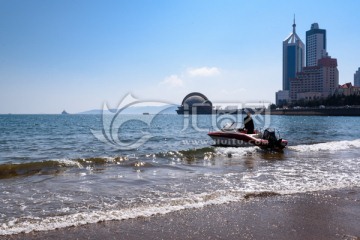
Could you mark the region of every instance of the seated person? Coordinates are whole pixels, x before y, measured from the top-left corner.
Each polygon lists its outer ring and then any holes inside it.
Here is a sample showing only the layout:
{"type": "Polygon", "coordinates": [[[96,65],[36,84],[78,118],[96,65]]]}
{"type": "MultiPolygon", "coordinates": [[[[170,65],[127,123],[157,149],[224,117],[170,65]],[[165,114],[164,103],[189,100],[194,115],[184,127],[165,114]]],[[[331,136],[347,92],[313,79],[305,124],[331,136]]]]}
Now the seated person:
{"type": "Polygon", "coordinates": [[[244,119],[244,123],[246,131],[247,129],[247,134],[254,134],[254,123],[252,119],[251,114],[252,113],[248,112],[246,117],[244,119]]]}

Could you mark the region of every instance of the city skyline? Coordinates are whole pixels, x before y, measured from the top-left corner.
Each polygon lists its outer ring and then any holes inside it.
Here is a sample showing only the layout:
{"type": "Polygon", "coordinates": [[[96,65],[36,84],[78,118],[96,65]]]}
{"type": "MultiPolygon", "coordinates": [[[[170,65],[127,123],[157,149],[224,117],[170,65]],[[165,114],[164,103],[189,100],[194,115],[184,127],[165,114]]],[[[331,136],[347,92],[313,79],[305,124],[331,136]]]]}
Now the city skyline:
{"type": "Polygon", "coordinates": [[[339,75],[337,59],[329,56],[326,46],[327,46],[326,29],[320,29],[318,23],[312,23],[310,30],[306,31],[306,45],[304,45],[302,41],[296,33],[295,15],[294,17],[293,32],[287,39],[283,41],[283,89],[278,91],[275,93],[276,105],[283,106],[281,105],[293,104],[299,101],[318,100],[316,99],[326,98],[334,94],[339,87],[339,75]],[[306,48],[306,66],[304,66],[304,48],[306,48]]]}
{"type": "Polygon", "coordinates": [[[271,3],[264,1],[253,2],[239,1],[207,2],[209,1],[156,1],[155,4],[144,1],[133,2],[121,1],[65,1],[59,2],[25,1],[0,1],[0,87],[0,113],[59,113],[63,110],[74,113],[101,108],[105,102],[115,109],[123,97],[130,92],[139,99],[166,102],[180,104],[184,96],[191,92],[201,92],[214,101],[219,102],[274,101],[274,93],[282,87],[282,51],[281,42],[290,31],[294,13],[296,16],[296,31],[301,39],[305,39],[305,33],[314,22],[320,23],[320,27],[327,30],[327,45],[332,56],[337,58],[341,84],[354,81],[354,74],[360,65],[358,58],[360,54],[360,34],[357,30],[357,10],[360,6],[357,1],[346,1],[342,3],[323,1],[316,2],[304,1],[300,5],[296,2],[282,1],[271,3]]]}

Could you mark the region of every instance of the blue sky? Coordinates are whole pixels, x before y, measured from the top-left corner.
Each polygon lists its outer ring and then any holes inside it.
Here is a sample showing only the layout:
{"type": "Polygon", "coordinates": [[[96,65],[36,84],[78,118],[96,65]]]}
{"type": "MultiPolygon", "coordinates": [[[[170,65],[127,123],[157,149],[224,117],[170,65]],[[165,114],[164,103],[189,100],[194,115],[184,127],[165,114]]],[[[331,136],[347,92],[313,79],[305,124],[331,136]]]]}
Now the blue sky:
{"type": "Polygon", "coordinates": [[[0,0],[0,113],[59,113],[64,109],[72,113],[101,108],[105,102],[115,109],[122,98],[129,92],[139,99],[168,102],[180,104],[184,96],[191,91],[199,91],[215,102],[242,102],[275,101],[275,92],[282,87],[282,42],[292,30],[293,15],[296,14],[297,33],[305,43],[305,31],[309,30],[312,23],[319,22],[320,28],[327,29],[327,50],[330,56],[338,59],[340,83],[352,82],[354,73],[360,66],[360,23],[359,16],[360,2],[356,0],[332,1],[290,1],[192,0],[129,0],[119,1],[63,0],[59,1],[15,0],[0,0]]]}

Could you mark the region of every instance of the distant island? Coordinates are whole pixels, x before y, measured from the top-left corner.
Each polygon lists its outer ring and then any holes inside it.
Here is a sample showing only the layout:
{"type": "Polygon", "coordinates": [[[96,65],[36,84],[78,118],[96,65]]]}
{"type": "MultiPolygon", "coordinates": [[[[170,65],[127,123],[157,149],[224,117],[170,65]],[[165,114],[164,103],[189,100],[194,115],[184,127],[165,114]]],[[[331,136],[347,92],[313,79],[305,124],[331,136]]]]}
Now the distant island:
{"type": "MultiPolygon", "coordinates": [[[[122,110],[121,113],[124,114],[141,114],[145,115],[152,114],[176,114],[176,109],[179,107],[176,105],[164,105],[162,106],[136,106],[128,107],[122,110]]],[[[119,111],[118,109],[109,109],[109,111],[105,111],[104,113],[102,109],[93,109],[95,110],[91,110],[78,113],[79,114],[113,114],[119,111]]]]}

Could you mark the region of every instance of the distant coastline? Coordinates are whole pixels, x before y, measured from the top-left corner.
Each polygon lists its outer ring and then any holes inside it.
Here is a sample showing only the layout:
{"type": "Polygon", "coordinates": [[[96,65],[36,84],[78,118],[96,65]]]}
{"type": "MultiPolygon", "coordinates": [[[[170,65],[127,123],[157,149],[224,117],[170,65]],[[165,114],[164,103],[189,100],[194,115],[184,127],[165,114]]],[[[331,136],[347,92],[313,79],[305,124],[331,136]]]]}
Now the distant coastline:
{"type": "MultiPolygon", "coordinates": [[[[263,114],[274,115],[282,115],[305,116],[360,116],[360,106],[354,107],[342,107],[310,108],[301,108],[293,109],[295,108],[273,109],[256,109],[255,108],[256,112],[252,114],[258,114],[265,115],[263,114]]],[[[141,107],[129,108],[120,112],[123,114],[139,114],[143,115],[170,114],[177,114],[176,110],[178,106],[163,106],[155,107],[151,106],[149,107],[141,107]]],[[[229,115],[246,114],[250,109],[213,109],[210,114],[217,115],[229,115]]],[[[106,111],[100,109],[91,110],[72,114],[71,115],[93,115],[110,114],[114,114],[119,110],[113,109],[106,111]]],[[[39,113],[0,113],[0,115],[58,115],[59,113],[55,114],[39,113]]],[[[60,113],[60,115],[70,115],[69,113],[60,113]]]]}
{"type": "MultiPolygon", "coordinates": [[[[170,105],[156,106],[133,106],[126,108],[122,109],[121,112],[123,114],[140,114],[144,115],[155,114],[176,114],[177,105],[172,105],[168,104],[170,105]]],[[[120,111],[118,110],[120,109],[111,109],[107,110],[97,109],[93,109],[95,110],[90,110],[82,112],[76,113],[79,114],[114,114],[120,111]]]]}
{"type": "Polygon", "coordinates": [[[271,110],[270,113],[272,115],[291,115],[312,116],[360,116],[360,107],[329,107],[327,108],[312,108],[290,109],[281,109],[271,110]]]}

